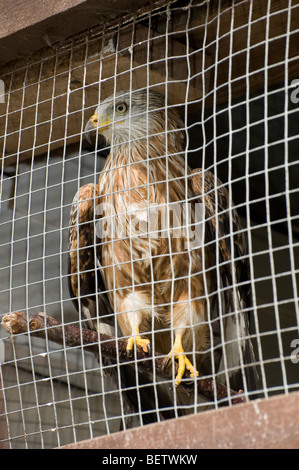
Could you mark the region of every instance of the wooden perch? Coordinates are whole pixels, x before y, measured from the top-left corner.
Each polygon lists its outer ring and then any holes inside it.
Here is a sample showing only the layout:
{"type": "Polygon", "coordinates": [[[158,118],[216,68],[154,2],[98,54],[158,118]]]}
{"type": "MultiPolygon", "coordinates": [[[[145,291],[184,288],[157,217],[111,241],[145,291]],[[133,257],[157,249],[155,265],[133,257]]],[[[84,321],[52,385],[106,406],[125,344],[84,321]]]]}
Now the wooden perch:
{"type": "MultiPolygon", "coordinates": [[[[42,312],[37,315],[31,315],[27,318],[25,314],[21,312],[7,314],[3,317],[2,324],[10,334],[30,333],[33,336],[49,340],[68,347],[74,347],[83,346],[87,350],[98,356],[100,343],[102,357],[107,358],[124,363],[129,361],[127,355],[126,346],[128,342],[124,339],[116,339],[105,334],[82,328],[71,325],[63,325],[53,317],[47,316],[42,312]]],[[[136,356],[138,363],[138,368],[152,372],[155,369],[156,374],[166,379],[171,377],[169,370],[164,372],[165,356],[155,353],[153,357],[148,355],[139,347],[137,347],[136,356]]],[[[230,395],[232,404],[241,403],[245,401],[244,396],[241,396],[242,391],[238,392],[231,390],[228,391],[224,385],[216,384],[216,392],[217,400],[225,401],[230,395]]],[[[212,378],[199,377],[196,381],[198,389],[198,393],[204,396],[209,400],[214,400],[214,382],[212,378]]],[[[179,386],[184,388],[190,393],[194,393],[194,378],[188,382],[184,381],[179,386]]],[[[184,378],[190,378],[190,373],[186,370],[184,378]]],[[[177,364],[175,363],[175,373],[177,373],[177,364]]]]}

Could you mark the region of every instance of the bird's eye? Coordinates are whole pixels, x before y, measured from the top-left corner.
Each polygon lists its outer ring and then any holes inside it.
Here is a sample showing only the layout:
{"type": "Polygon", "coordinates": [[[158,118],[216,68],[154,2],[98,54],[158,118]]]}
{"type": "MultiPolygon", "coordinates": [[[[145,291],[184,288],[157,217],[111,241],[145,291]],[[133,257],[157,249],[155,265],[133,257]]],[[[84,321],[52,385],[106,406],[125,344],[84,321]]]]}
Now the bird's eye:
{"type": "Polygon", "coordinates": [[[124,103],[120,103],[116,105],[116,112],[120,114],[124,114],[125,113],[127,109],[127,105],[124,103]]]}

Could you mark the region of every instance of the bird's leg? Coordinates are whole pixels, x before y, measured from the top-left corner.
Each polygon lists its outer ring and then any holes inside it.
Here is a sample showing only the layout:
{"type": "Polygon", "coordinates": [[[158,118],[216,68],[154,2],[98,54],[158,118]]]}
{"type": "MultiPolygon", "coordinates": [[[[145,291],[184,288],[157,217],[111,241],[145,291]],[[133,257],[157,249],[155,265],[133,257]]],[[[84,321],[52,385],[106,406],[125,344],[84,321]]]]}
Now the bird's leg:
{"type": "Polygon", "coordinates": [[[132,354],[134,343],[138,346],[142,347],[143,351],[147,353],[150,353],[150,342],[149,340],[145,338],[141,338],[139,330],[139,326],[137,323],[135,326],[135,331],[132,332],[132,335],[128,340],[126,349],[128,357],[129,356],[133,355],[132,354]]]}
{"type": "Polygon", "coordinates": [[[173,347],[168,355],[167,359],[166,359],[164,368],[165,370],[169,362],[173,357],[178,360],[178,372],[175,381],[175,386],[180,384],[185,371],[185,369],[189,370],[192,378],[199,375],[198,371],[194,367],[190,361],[186,356],[182,344],[182,334],[175,334],[175,341],[173,347]]]}
{"type": "Polygon", "coordinates": [[[150,341],[140,335],[140,329],[146,310],[146,300],[140,292],[133,293],[131,293],[126,296],[117,307],[118,311],[126,312],[118,315],[118,323],[123,334],[130,336],[127,342],[126,350],[128,356],[132,356],[134,344],[141,347],[145,353],[150,353],[150,341]]]}

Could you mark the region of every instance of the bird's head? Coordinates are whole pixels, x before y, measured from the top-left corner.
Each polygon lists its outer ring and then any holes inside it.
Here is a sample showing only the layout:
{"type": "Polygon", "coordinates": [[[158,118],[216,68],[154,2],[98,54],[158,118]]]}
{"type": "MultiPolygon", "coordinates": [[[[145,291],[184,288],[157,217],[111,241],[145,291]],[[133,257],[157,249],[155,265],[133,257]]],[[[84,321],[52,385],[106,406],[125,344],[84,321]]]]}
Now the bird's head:
{"type": "Polygon", "coordinates": [[[171,107],[167,111],[167,119],[168,125],[166,126],[166,115],[165,110],[166,106],[165,97],[158,92],[143,90],[129,92],[124,90],[108,98],[99,105],[89,120],[85,128],[86,139],[90,140],[90,135],[98,132],[104,137],[108,145],[115,144],[121,144],[131,142],[154,135],[165,133],[165,129],[174,130],[182,129],[184,126],[175,109],[171,107]]]}

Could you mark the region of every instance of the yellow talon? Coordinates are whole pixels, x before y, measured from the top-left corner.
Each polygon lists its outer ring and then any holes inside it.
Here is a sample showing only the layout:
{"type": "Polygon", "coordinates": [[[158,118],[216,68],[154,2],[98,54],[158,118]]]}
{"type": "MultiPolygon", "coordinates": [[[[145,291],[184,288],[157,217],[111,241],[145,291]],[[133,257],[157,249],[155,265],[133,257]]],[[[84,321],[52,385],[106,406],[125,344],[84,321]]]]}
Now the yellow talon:
{"type": "Polygon", "coordinates": [[[131,336],[128,340],[126,350],[127,350],[127,354],[130,354],[131,353],[133,349],[134,343],[136,343],[136,345],[142,347],[143,351],[147,353],[150,351],[150,341],[147,339],[142,339],[139,334],[138,336],[131,336]]]}
{"type": "Polygon", "coordinates": [[[190,371],[190,375],[193,379],[195,376],[199,376],[199,374],[190,361],[186,356],[184,350],[182,346],[182,340],[181,335],[176,335],[174,345],[168,356],[169,359],[172,359],[173,357],[178,360],[178,372],[176,376],[175,385],[178,386],[181,382],[181,381],[186,369],[190,371]]]}

